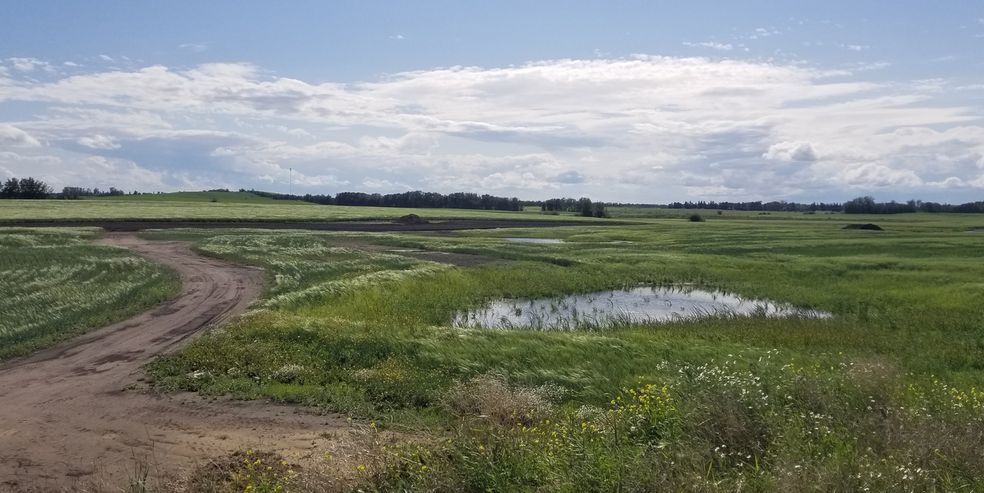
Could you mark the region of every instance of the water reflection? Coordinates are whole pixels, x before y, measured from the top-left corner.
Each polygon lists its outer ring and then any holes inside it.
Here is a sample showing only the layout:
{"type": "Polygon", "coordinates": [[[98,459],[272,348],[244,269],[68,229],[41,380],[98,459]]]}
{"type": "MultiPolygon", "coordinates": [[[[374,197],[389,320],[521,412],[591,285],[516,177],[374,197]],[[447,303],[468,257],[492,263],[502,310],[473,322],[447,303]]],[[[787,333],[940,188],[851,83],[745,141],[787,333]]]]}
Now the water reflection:
{"type": "Polygon", "coordinates": [[[505,240],[515,242],[537,243],[546,244],[553,244],[562,243],[565,241],[561,239],[535,238],[504,238],[505,240]]]}
{"type": "Polygon", "coordinates": [[[794,316],[813,318],[830,318],[829,314],[809,309],[803,309],[761,300],[747,300],[731,294],[673,287],[642,287],[629,290],[607,291],[584,295],[573,295],[562,298],[530,300],[501,300],[493,302],[481,309],[460,313],[453,318],[452,323],[455,327],[522,328],[542,330],[572,330],[598,328],[648,322],[662,322],[692,318],[718,316],[747,316],[756,315],[773,317],[794,316]]]}

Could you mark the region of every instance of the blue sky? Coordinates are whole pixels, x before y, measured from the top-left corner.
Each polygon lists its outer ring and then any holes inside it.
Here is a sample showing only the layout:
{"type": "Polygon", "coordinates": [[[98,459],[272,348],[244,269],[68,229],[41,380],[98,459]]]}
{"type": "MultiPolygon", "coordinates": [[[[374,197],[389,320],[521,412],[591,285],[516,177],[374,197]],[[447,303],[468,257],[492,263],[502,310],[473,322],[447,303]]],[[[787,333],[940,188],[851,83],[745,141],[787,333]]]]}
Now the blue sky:
{"type": "Polygon", "coordinates": [[[745,200],[839,201],[870,194],[882,200],[915,198],[953,202],[984,200],[984,5],[979,2],[624,2],[300,1],[281,4],[253,1],[81,2],[11,1],[0,18],[0,178],[32,175],[56,186],[92,186],[157,191],[244,187],[286,192],[291,167],[294,192],[335,193],[342,191],[471,191],[531,199],[583,195],[606,201],[745,200]]]}

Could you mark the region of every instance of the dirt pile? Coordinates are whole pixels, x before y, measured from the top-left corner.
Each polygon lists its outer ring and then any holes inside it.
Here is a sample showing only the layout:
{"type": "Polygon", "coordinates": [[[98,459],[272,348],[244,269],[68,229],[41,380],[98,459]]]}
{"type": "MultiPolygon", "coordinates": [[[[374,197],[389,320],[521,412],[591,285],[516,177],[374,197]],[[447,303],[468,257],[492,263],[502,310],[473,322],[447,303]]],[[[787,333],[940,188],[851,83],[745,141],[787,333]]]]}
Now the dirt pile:
{"type": "Polygon", "coordinates": [[[424,219],[419,216],[415,214],[409,214],[399,218],[394,221],[396,224],[407,225],[412,225],[429,224],[429,221],[424,219]]]}
{"type": "Polygon", "coordinates": [[[870,223],[865,224],[850,224],[841,229],[869,230],[883,231],[883,228],[877,225],[870,223]]]}

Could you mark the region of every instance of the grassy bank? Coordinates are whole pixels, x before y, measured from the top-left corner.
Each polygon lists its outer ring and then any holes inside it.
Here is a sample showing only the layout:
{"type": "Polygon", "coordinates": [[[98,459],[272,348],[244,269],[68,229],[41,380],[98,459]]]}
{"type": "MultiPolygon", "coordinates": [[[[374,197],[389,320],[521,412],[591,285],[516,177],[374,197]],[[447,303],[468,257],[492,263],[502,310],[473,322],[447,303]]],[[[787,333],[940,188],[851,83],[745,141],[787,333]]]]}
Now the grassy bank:
{"type": "Polygon", "coordinates": [[[101,232],[95,229],[22,229],[0,228],[0,314],[0,361],[24,354],[135,314],[169,298],[177,292],[179,283],[176,275],[123,249],[93,244],[92,240],[101,232]]]}
{"type": "Polygon", "coordinates": [[[411,444],[382,438],[372,458],[345,477],[369,490],[518,491],[789,490],[964,490],[981,488],[984,468],[979,452],[984,443],[984,335],[982,237],[970,231],[977,217],[893,216],[883,232],[842,230],[844,217],[710,219],[704,223],[652,219],[646,225],[399,235],[245,231],[174,231],[150,233],[149,237],[194,239],[201,253],[266,267],[271,285],[258,309],[222,330],[198,340],[180,354],[157,361],[150,370],[157,386],[242,398],[272,398],[371,419],[394,436],[415,436],[411,444]],[[648,284],[685,283],[828,311],[833,319],[737,317],[604,327],[590,332],[504,331],[450,328],[452,314],[498,298],[544,297],[648,284]],[[498,256],[514,261],[465,269],[424,261],[389,251],[408,248],[498,256]],[[566,241],[559,244],[512,243],[503,237],[546,235],[566,241]],[[386,245],[369,251],[362,244],[386,245]]]}

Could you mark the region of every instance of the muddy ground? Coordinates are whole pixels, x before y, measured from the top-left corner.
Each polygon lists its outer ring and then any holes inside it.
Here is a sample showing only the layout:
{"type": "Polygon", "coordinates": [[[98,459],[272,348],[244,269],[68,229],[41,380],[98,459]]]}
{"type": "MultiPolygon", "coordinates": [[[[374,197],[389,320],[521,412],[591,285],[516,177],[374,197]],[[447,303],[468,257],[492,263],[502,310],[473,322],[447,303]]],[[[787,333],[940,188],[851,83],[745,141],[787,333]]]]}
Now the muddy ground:
{"type": "Polygon", "coordinates": [[[296,413],[294,408],[261,402],[208,402],[192,395],[160,395],[140,388],[141,366],[160,354],[173,351],[206,328],[242,313],[262,289],[262,271],[195,255],[186,242],[149,242],[128,234],[114,234],[104,239],[104,243],[125,247],[178,271],[184,283],[179,296],[145,313],[0,367],[0,491],[67,491],[90,479],[123,484],[140,462],[167,471],[181,471],[200,461],[245,448],[259,448],[280,452],[323,448],[321,432],[342,426],[345,419],[296,413]]]}
{"type": "MultiPolygon", "coordinates": [[[[144,386],[142,366],[161,354],[175,351],[206,329],[243,313],[263,288],[263,271],[194,254],[186,242],[141,240],[132,233],[115,232],[98,241],[125,248],[176,270],[182,278],[182,289],[175,298],[133,318],[103,328],[28,357],[0,365],[0,492],[74,491],[86,485],[99,484],[122,487],[142,466],[149,466],[154,474],[179,477],[209,460],[247,449],[260,449],[289,456],[299,452],[318,458],[323,451],[352,448],[351,440],[337,440],[353,433],[353,426],[337,415],[320,416],[268,402],[207,401],[193,394],[160,394],[144,386]]],[[[422,259],[468,267],[506,260],[493,257],[426,251],[341,242],[339,246],[411,256],[422,259]]]]}

